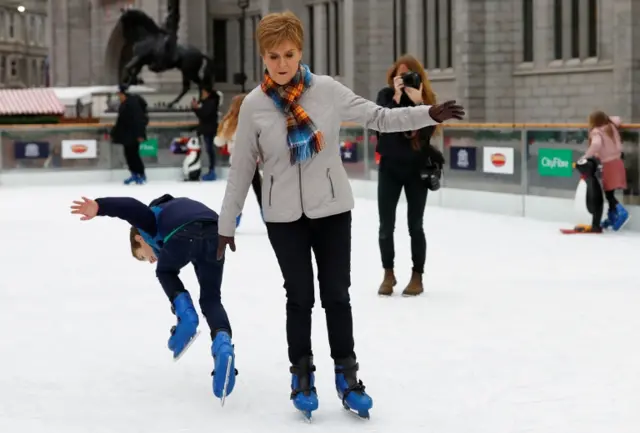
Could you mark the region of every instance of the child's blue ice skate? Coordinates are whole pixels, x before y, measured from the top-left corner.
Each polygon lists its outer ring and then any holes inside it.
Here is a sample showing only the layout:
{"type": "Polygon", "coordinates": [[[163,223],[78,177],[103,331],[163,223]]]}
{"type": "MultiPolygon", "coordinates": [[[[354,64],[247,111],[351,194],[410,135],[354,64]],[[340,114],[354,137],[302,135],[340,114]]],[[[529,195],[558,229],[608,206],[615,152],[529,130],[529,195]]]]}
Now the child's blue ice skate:
{"type": "Polygon", "coordinates": [[[338,395],[342,400],[344,408],[357,415],[362,418],[369,419],[369,411],[373,405],[372,399],[365,391],[365,387],[361,381],[357,379],[357,372],[359,367],[354,358],[347,358],[347,359],[336,361],[335,370],[335,382],[338,395]]]}
{"type": "Polygon", "coordinates": [[[212,374],[213,378],[213,391],[214,395],[222,400],[221,404],[224,405],[226,397],[233,391],[235,384],[237,372],[235,368],[235,360],[234,347],[232,343],[231,337],[227,331],[218,331],[213,341],[211,351],[214,358],[214,370],[212,374]]]}
{"type": "Polygon", "coordinates": [[[609,209],[607,215],[607,217],[602,221],[601,226],[603,229],[607,229],[611,227],[612,227],[612,222],[616,220],[617,216],[615,209],[609,209]]]}
{"type": "Polygon", "coordinates": [[[315,367],[313,364],[313,358],[309,356],[301,359],[298,364],[290,367],[290,371],[292,375],[291,384],[291,395],[290,397],[293,402],[295,408],[300,411],[307,420],[311,420],[312,412],[318,409],[319,403],[315,386],[315,376],[314,378],[315,367]]]}
{"type": "Polygon", "coordinates": [[[618,203],[615,210],[616,212],[616,216],[614,220],[612,220],[612,226],[611,226],[614,231],[619,231],[628,221],[630,217],[627,210],[619,203],[618,203]]]}
{"type": "Polygon", "coordinates": [[[140,175],[135,175],[135,183],[138,185],[142,185],[146,183],[146,176],[140,175]]]}
{"type": "Polygon", "coordinates": [[[178,360],[184,353],[195,339],[198,333],[197,330],[199,323],[199,319],[190,296],[189,292],[182,292],[173,300],[172,311],[177,317],[177,324],[171,328],[171,336],[168,341],[168,347],[173,353],[174,360],[178,360]]]}
{"type": "Polygon", "coordinates": [[[242,213],[236,217],[236,229],[240,224],[242,216],[242,213]]]}

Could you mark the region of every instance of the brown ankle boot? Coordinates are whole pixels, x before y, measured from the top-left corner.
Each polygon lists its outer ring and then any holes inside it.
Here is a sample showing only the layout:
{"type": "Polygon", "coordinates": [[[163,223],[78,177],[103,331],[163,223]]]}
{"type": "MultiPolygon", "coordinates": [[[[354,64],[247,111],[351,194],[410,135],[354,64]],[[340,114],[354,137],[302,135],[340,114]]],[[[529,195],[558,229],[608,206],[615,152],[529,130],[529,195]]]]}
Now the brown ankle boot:
{"type": "Polygon", "coordinates": [[[393,269],[385,269],[384,277],[383,281],[380,286],[378,292],[379,295],[389,296],[393,294],[393,288],[397,283],[394,273],[393,269]]]}
{"type": "Polygon", "coordinates": [[[417,296],[423,293],[424,291],[422,280],[422,275],[416,272],[412,272],[412,275],[410,281],[404,290],[402,294],[404,296],[417,296]]]}

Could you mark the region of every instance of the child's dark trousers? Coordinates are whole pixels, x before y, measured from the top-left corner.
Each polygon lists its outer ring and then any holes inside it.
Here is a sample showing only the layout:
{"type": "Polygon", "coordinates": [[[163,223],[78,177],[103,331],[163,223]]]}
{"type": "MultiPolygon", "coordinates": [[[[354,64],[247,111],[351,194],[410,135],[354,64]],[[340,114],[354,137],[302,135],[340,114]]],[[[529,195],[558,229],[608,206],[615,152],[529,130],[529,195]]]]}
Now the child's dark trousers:
{"type": "Polygon", "coordinates": [[[187,291],[179,277],[179,271],[189,263],[193,264],[200,287],[200,295],[199,302],[201,310],[207,321],[213,338],[216,332],[222,330],[227,331],[231,336],[231,328],[227,314],[221,302],[221,287],[224,264],[224,257],[221,261],[216,260],[218,241],[218,223],[213,221],[196,221],[188,224],[171,236],[162,249],[159,255],[156,271],[156,275],[171,303],[178,294],[187,291]]]}

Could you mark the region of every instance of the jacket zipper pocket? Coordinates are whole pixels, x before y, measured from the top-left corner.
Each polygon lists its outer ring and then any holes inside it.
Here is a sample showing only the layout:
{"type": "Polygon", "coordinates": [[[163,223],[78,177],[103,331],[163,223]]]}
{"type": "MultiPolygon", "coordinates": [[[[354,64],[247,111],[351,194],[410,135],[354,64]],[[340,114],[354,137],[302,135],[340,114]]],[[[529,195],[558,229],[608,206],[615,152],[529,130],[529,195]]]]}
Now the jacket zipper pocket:
{"type": "Polygon", "coordinates": [[[272,174],[270,177],[270,180],[269,197],[268,203],[271,208],[272,205],[272,191],[274,182],[274,178],[272,174]]]}
{"type": "Polygon", "coordinates": [[[326,174],[330,184],[331,192],[332,199],[335,199],[335,192],[334,187],[330,174],[330,168],[327,168],[326,174]]]}

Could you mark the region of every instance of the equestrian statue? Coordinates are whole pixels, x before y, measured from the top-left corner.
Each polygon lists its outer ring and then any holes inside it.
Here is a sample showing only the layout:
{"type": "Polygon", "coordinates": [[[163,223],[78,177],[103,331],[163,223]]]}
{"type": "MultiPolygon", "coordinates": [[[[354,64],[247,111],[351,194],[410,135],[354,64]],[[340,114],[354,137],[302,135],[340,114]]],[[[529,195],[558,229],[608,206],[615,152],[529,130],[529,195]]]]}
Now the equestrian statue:
{"type": "Polygon", "coordinates": [[[143,11],[133,8],[122,9],[118,24],[122,30],[124,39],[132,48],[132,58],[123,68],[120,85],[124,88],[137,84],[142,84],[139,74],[144,66],[155,73],[159,73],[174,69],[180,70],[182,74],[182,90],[176,98],[168,104],[170,108],[181,100],[189,90],[192,82],[197,85],[199,90],[203,88],[210,90],[213,88],[213,60],[194,47],[178,44],[178,31],[180,19],[180,0],[167,0],[167,15],[162,26],[158,26],[154,20],[143,11]]]}

